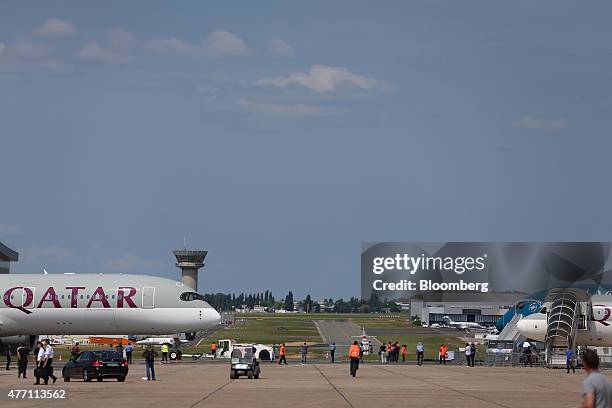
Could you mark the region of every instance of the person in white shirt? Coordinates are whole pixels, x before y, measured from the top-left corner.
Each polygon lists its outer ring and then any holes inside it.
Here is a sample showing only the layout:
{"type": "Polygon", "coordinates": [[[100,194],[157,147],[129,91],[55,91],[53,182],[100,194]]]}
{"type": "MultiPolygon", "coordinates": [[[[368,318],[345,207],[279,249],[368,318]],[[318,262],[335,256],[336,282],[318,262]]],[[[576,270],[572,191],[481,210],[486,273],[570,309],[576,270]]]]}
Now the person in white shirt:
{"type": "Polygon", "coordinates": [[[417,347],[416,345],[417,359],[417,365],[421,365],[423,364],[424,356],[424,347],[422,343],[423,342],[418,342],[417,347]]]}
{"type": "Polygon", "coordinates": [[[36,381],[33,385],[39,385],[41,377],[45,380],[45,383],[48,383],[48,376],[46,375],[46,371],[43,365],[45,353],[45,349],[43,343],[39,341],[37,344],[37,348],[36,361],[37,362],[36,367],[34,374],[35,374],[36,381]]]}
{"type": "Polygon", "coordinates": [[[470,368],[472,365],[472,361],[471,357],[472,351],[471,347],[469,343],[466,343],[465,350],[465,354],[467,363],[470,368]]]}
{"type": "Polygon", "coordinates": [[[52,363],[53,363],[54,351],[52,347],[49,343],[48,339],[43,340],[44,348],[44,363],[43,365],[46,372],[45,384],[48,384],[48,377],[52,378],[54,384],[57,380],[57,377],[53,374],[53,370],[52,363]]]}

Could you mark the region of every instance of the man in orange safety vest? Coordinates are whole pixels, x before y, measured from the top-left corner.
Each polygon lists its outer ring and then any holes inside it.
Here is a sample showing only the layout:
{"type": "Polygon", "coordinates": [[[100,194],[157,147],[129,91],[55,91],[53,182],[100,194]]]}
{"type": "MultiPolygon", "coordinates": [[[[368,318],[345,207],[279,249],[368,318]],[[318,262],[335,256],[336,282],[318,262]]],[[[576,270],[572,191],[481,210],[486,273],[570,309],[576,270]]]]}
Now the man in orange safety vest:
{"type": "Polygon", "coordinates": [[[354,341],[353,345],[351,345],[349,349],[350,367],[350,375],[354,377],[356,376],[356,373],[359,367],[360,354],[361,350],[360,349],[357,341],[354,341]]]}

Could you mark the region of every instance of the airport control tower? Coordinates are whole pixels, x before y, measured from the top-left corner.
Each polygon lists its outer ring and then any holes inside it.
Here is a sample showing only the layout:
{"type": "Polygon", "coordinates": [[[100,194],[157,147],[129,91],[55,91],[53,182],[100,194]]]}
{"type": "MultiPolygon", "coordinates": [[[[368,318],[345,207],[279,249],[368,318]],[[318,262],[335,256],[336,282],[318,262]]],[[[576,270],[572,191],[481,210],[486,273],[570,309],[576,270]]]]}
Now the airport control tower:
{"type": "Polygon", "coordinates": [[[204,259],[209,251],[193,250],[182,249],[184,250],[175,250],[173,252],[177,260],[176,266],[182,269],[181,279],[182,283],[187,286],[192,288],[197,291],[198,270],[204,266],[204,259]]]}

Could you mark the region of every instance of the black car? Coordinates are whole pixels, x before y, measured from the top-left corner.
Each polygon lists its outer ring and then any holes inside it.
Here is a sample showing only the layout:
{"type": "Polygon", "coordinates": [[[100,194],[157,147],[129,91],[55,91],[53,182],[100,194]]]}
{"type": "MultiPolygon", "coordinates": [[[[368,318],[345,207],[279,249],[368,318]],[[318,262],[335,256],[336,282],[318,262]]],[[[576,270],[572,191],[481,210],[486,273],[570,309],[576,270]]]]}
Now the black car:
{"type": "Polygon", "coordinates": [[[65,382],[69,381],[73,378],[78,378],[88,382],[94,379],[101,381],[105,378],[115,378],[120,382],[124,382],[128,372],[128,365],[122,354],[114,350],[100,350],[96,351],[84,351],[80,353],[74,358],[69,361],[63,368],[62,375],[65,382]]]}

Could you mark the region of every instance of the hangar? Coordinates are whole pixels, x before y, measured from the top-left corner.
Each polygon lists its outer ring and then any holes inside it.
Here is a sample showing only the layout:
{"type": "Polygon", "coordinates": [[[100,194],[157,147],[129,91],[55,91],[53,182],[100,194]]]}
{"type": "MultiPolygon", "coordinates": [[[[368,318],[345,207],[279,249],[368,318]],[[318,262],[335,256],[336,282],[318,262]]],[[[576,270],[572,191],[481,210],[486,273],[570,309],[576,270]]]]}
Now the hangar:
{"type": "Polygon", "coordinates": [[[18,253],[11,249],[1,242],[0,243],[0,274],[5,274],[10,272],[10,262],[18,262],[18,253]]]}
{"type": "Polygon", "coordinates": [[[493,326],[499,317],[503,315],[507,310],[513,307],[519,300],[524,299],[526,294],[525,293],[479,293],[478,300],[470,301],[464,293],[450,294],[446,294],[443,300],[435,300],[424,298],[410,298],[410,312],[411,316],[418,316],[423,323],[431,324],[435,323],[442,324],[446,323],[444,316],[448,316],[453,320],[457,322],[473,322],[478,323],[484,326],[493,326]]]}

